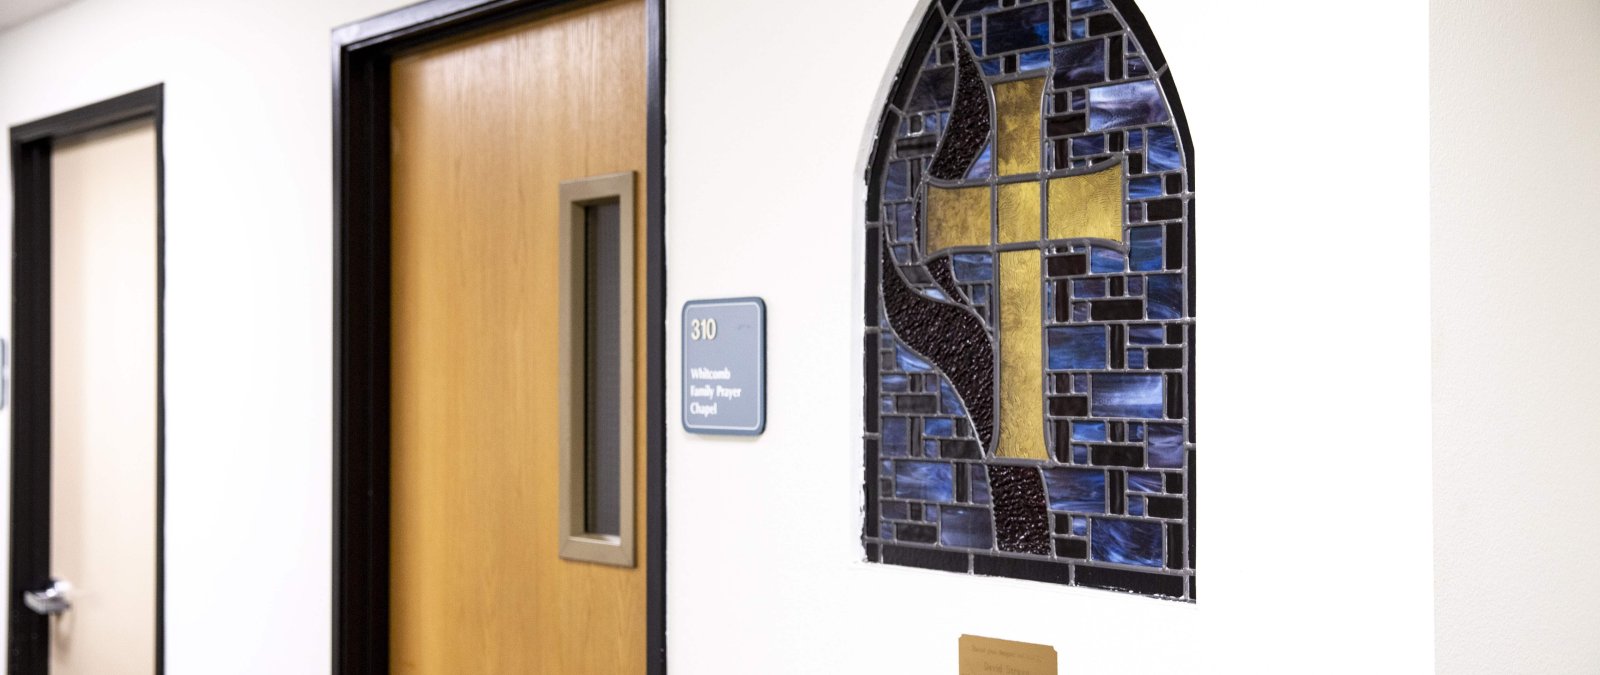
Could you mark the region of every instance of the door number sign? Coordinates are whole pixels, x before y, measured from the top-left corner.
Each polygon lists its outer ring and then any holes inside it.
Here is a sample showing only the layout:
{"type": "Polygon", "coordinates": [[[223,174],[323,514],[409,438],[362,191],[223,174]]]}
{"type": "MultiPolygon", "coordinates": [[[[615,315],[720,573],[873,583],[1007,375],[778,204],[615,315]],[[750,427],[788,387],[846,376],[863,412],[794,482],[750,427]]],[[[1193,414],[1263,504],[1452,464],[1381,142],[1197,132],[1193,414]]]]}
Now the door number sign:
{"type": "Polygon", "coordinates": [[[690,433],[737,435],[760,435],[765,427],[765,303],[759,298],[714,299],[685,302],[682,317],[682,425],[690,433]]]}

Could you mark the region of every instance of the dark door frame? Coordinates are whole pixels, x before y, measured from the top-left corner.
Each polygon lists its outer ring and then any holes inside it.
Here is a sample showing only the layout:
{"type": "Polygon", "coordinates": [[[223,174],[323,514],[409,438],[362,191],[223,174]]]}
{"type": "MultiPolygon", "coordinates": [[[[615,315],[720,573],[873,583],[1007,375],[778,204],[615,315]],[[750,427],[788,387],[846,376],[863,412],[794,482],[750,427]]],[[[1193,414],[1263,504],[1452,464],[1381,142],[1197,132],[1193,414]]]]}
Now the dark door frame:
{"type": "Polygon", "coordinates": [[[164,541],[165,485],[164,315],[165,278],[163,85],[157,85],[10,129],[14,219],[13,223],[12,378],[10,565],[8,592],[8,672],[14,675],[44,675],[48,668],[48,619],[24,607],[21,593],[46,587],[50,582],[51,321],[51,155],[57,140],[143,119],[152,119],[155,125],[157,174],[157,454],[155,672],[164,672],[164,541]]]}
{"type": "MultiPolygon", "coordinates": [[[[389,67],[394,55],[404,50],[584,2],[580,0],[429,0],[334,29],[332,43],[334,129],[333,570],[333,672],[341,674],[389,672],[389,559],[390,173],[389,67]]],[[[658,675],[666,671],[665,331],[664,188],[664,0],[645,0],[647,16],[647,274],[646,465],[647,654],[648,672],[658,675]]]]}

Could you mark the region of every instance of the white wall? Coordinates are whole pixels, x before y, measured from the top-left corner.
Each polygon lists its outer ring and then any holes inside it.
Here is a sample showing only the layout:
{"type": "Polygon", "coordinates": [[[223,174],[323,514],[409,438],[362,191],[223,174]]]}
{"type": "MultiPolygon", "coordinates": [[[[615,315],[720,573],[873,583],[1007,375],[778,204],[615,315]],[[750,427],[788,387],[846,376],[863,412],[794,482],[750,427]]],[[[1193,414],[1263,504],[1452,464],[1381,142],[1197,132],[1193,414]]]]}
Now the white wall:
{"type": "Polygon", "coordinates": [[[1339,3],[1141,1],[1176,75],[1198,148],[1199,254],[1200,602],[1194,606],[1102,592],[860,563],[860,327],[863,184],[869,130],[910,22],[923,3],[913,0],[822,0],[784,5],[738,0],[675,0],[669,13],[668,111],[669,391],[669,655],[679,673],[955,673],[956,639],[961,632],[1055,644],[1065,672],[1421,672],[1432,666],[1426,5],[1418,0],[1383,4],[1381,21],[1339,3]],[[756,441],[690,436],[677,427],[677,307],[688,298],[764,295],[769,305],[770,406],[767,433],[756,441]]]}
{"type": "MultiPolygon", "coordinates": [[[[0,125],[9,127],[160,82],[166,82],[167,294],[167,649],[169,673],[324,673],[329,665],[331,174],[329,29],[402,3],[396,0],[84,0],[0,34],[0,125]]],[[[9,297],[9,233],[0,239],[1,283],[9,297]]],[[[10,189],[0,190],[0,213],[10,214],[10,189]]]]}
{"type": "Polygon", "coordinates": [[[1594,312],[1600,307],[1600,229],[1596,228],[1600,192],[1600,5],[1590,0],[1537,0],[1509,6],[1488,0],[1437,0],[1432,3],[1433,369],[1437,656],[1442,673],[1600,673],[1600,577],[1593,572],[1600,557],[1600,443],[1596,442],[1600,371],[1594,312]]]}
{"type": "MultiPolygon", "coordinates": [[[[954,672],[955,637],[966,632],[1055,644],[1068,674],[1186,666],[1213,671],[1425,671],[1433,664],[1430,528],[1426,7],[1418,0],[1385,5],[1383,22],[1329,3],[1143,1],[1177,76],[1197,143],[1200,193],[1200,292],[1201,602],[1194,606],[1100,592],[860,563],[860,227],[868,130],[919,0],[772,2],[673,0],[669,15],[669,244],[670,652],[675,673],[954,672]],[[752,441],[688,436],[677,427],[677,309],[684,299],[761,294],[770,303],[770,418],[767,434],[752,441]]],[[[397,4],[391,0],[85,0],[0,35],[0,124],[10,126],[164,80],[168,87],[168,648],[171,673],[325,673],[328,661],[330,173],[328,29],[397,4]]]]}

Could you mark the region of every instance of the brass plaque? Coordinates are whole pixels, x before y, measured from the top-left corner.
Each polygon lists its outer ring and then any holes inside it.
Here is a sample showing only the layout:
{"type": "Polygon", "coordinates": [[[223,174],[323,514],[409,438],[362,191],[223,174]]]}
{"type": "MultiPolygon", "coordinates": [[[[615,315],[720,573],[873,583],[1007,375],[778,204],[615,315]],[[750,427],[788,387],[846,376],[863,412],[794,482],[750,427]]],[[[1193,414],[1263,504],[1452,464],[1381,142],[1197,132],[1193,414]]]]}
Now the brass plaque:
{"type": "Polygon", "coordinates": [[[1054,648],[1049,646],[969,635],[962,635],[959,640],[959,675],[1058,675],[1057,654],[1054,648]]]}

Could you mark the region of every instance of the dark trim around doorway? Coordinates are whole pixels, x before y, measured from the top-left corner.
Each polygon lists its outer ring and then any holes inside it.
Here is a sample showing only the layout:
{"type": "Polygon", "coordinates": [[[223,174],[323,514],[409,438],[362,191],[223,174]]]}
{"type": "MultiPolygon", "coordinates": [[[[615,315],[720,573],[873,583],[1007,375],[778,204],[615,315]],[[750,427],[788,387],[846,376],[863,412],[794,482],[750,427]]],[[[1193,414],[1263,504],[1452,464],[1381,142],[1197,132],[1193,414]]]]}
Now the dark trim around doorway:
{"type": "Polygon", "coordinates": [[[157,192],[157,451],[155,672],[164,673],[165,655],[164,615],[165,425],[164,368],[165,347],[165,213],[163,85],[156,85],[10,129],[13,194],[13,260],[12,341],[7,355],[11,368],[11,510],[7,672],[13,675],[44,675],[48,669],[48,620],[22,605],[22,591],[46,587],[50,582],[51,325],[51,154],[55,141],[136,120],[152,119],[156,130],[157,192]]]}
{"type": "MultiPolygon", "coordinates": [[[[332,41],[334,135],[333,556],[333,673],[344,675],[389,672],[389,270],[390,179],[389,63],[401,51],[586,0],[429,0],[335,29],[332,41]]],[[[665,61],[664,0],[646,0],[647,26],[647,301],[647,438],[647,664],[651,675],[666,673],[665,317],[664,198],[664,109],[665,61]]]]}

